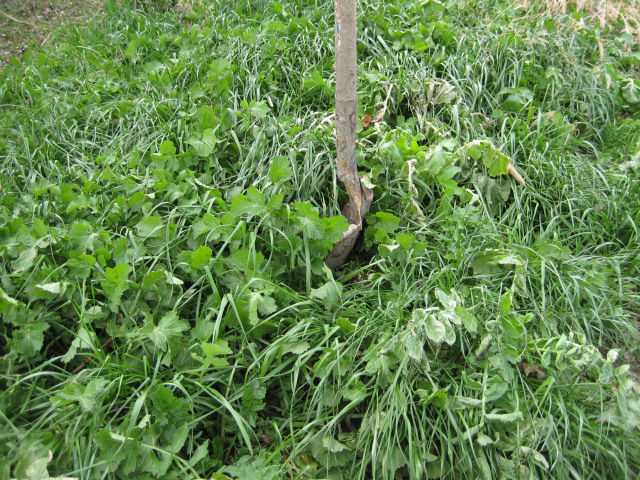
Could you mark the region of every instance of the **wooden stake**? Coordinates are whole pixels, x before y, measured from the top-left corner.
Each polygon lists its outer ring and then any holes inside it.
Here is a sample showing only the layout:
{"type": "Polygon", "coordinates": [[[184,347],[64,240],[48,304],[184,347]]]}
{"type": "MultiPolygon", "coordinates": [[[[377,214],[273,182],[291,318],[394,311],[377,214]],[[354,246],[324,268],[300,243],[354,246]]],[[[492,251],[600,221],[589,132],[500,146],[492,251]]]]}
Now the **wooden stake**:
{"type": "Polygon", "coordinates": [[[356,0],[335,0],[335,22],[336,34],[335,38],[336,56],[336,138],[337,156],[336,160],[338,177],[345,187],[349,196],[349,202],[343,209],[343,213],[351,225],[341,240],[324,261],[331,269],[343,264],[352,248],[362,227],[362,218],[368,210],[373,197],[373,192],[362,185],[358,173],[355,156],[357,111],[356,7],[356,0]]]}

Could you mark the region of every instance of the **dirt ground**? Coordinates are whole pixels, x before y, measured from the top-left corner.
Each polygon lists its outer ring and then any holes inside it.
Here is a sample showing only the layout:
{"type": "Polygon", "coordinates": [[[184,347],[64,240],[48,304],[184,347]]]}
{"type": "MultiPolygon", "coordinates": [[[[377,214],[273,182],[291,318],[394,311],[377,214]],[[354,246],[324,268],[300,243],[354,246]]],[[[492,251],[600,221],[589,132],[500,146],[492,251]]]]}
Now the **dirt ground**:
{"type": "Polygon", "coordinates": [[[98,0],[0,0],[0,70],[5,66],[11,57],[19,56],[28,49],[41,46],[51,41],[56,28],[69,23],[81,24],[85,23],[102,8],[102,2],[98,0]]]}

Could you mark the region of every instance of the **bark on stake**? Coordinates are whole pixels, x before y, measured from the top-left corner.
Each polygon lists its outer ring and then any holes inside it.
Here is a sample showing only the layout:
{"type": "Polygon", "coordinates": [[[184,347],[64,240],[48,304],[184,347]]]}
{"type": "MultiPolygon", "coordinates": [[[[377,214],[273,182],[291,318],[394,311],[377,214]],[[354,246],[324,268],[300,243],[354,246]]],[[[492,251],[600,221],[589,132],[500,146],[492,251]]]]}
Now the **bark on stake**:
{"type": "Polygon", "coordinates": [[[358,174],[355,156],[357,111],[356,74],[357,69],[356,52],[356,0],[335,0],[335,22],[336,34],[335,38],[336,56],[336,121],[337,173],[340,180],[345,186],[350,200],[342,210],[350,225],[342,240],[334,248],[324,262],[331,268],[336,268],[344,262],[354,245],[358,235],[362,228],[362,217],[367,213],[373,197],[373,192],[362,185],[358,174]]]}

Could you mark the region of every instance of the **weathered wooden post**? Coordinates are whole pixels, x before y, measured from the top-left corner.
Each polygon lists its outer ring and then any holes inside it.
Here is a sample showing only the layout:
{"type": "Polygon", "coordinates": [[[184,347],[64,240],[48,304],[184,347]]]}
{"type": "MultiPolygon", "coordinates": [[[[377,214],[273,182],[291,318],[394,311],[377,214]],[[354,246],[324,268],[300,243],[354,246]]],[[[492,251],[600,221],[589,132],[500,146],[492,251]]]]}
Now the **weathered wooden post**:
{"type": "Polygon", "coordinates": [[[356,37],[357,26],[356,21],[356,0],[335,0],[335,17],[336,83],[335,112],[337,156],[336,160],[338,177],[345,186],[350,200],[342,210],[350,225],[342,240],[325,259],[325,263],[331,268],[335,268],[343,263],[352,249],[359,233],[362,229],[362,218],[367,213],[373,197],[373,192],[361,184],[355,158],[357,110],[357,72],[356,37]]]}

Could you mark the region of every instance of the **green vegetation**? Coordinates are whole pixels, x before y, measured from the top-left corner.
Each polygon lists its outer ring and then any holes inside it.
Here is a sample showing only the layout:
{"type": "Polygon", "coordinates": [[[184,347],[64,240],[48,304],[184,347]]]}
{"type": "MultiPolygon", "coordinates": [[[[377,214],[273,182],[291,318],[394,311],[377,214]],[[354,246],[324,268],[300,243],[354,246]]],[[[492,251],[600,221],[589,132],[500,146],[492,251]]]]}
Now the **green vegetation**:
{"type": "Polygon", "coordinates": [[[365,479],[484,478],[635,479],[640,469],[640,388],[632,368],[639,356],[640,266],[640,54],[637,41],[614,22],[604,27],[576,10],[549,18],[537,10],[490,0],[360,1],[358,158],[365,183],[376,192],[363,236],[346,265],[332,272],[322,262],[348,225],[338,209],[347,200],[335,177],[333,127],[333,3],[329,0],[235,0],[175,10],[168,2],[105,3],[105,10],[85,28],[68,28],[55,46],[12,59],[0,77],[0,478],[165,479],[365,479]],[[524,176],[526,187],[504,174],[510,160],[524,176]]]}

